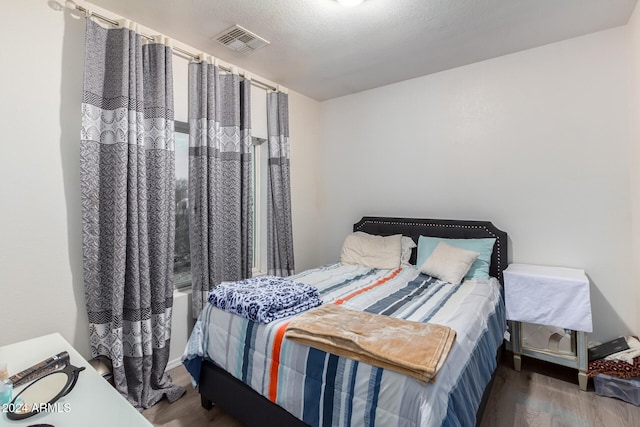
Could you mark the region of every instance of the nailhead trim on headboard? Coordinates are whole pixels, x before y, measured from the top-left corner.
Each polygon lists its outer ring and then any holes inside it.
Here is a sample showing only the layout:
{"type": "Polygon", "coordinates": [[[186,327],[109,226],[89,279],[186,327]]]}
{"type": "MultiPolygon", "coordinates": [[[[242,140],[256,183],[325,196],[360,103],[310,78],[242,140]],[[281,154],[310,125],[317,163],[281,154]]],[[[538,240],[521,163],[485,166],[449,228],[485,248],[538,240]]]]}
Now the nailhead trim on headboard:
{"type": "Polygon", "coordinates": [[[496,259],[497,279],[503,284],[503,269],[507,266],[506,258],[503,261],[503,251],[506,256],[507,234],[496,228],[492,223],[485,221],[468,221],[446,220],[436,220],[426,219],[422,221],[414,219],[386,219],[382,217],[363,217],[359,222],[354,225],[354,231],[361,231],[368,224],[373,224],[395,226],[404,226],[420,228],[430,228],[428,227],[438,228],[474,229],[483,231],[489,237],[497,238],[494,249],[496,259]]]}

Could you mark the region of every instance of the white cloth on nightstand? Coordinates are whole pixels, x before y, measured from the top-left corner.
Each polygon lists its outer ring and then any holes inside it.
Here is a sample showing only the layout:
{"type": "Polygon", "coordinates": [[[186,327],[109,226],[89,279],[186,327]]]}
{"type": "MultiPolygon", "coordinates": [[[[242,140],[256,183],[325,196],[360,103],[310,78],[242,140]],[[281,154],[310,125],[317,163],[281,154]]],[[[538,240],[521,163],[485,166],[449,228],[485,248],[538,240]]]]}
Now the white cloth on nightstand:
{"type": "Polygon", "coordinates": [[[511,264],[504,272],[506,312],[506,316],[509,320],[553,326],[578,331],[593,332],[589,285],[589,281],[583,270],[578,269],[520,264],[511,264]]]}

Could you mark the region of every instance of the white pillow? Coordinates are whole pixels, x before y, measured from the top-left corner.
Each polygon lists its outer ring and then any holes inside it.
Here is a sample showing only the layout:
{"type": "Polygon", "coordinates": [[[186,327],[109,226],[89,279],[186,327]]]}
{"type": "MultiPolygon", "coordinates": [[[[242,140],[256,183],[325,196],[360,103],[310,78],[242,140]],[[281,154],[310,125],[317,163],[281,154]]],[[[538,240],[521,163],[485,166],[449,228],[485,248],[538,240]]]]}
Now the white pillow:
{"type": "Polygon", "coordinates": [[[412,252],[412,249],[418,247],[411,237],[403,236],[401,240],[401,266],[410,266],[410,260],[412,252]]]}
{"type": "Polygon", "coordinates": [[[341,254],[341,263],[348,264],[360,265],[372,268],[389,269],[394,269],[400,267],[401,245],[401,234],[386,237],[368,234],[363,232],[356,232],[347,236],[344,241],[341,254]]]}
{"type": "Polygon", "coordinates": [[[478,257],[480,253],[452,246],[442,241],[440,241],[431,254],[419,268],[421,272],[453,284],[459,284],[462,280],[474,262],[478,257]]]}

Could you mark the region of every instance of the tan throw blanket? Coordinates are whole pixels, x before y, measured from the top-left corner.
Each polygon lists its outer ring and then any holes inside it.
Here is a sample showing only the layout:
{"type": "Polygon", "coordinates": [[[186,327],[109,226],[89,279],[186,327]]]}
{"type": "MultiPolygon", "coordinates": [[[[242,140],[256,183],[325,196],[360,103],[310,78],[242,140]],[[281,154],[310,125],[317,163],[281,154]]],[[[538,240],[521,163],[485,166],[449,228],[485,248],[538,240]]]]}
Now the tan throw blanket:
{"type": "Polygon", "coordinates": [[[447,326],[409,321],[386,316],[352,310],[333,304],[326,304],[297,315],[289,324],[285,334],[286,338],[327,352],[412,376],[421,382],[435,381],[435,376],[443,364],[455,340],[456,332],[447,326]]]}

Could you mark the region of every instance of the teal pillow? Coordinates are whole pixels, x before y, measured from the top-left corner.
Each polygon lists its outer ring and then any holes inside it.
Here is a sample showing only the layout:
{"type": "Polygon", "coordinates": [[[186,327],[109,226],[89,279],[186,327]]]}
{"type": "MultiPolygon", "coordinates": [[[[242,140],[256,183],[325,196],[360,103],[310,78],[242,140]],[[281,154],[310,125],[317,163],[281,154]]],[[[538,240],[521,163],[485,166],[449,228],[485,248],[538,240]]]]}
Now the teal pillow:
{"type": "Polygon", "coordinates": [[[472,239],[453,239],[423,236],[420,236],[418,242],[416,267],[418,270],[431,254],[439,242],[443,241],[452,246],[476,252],[480,254],[467,273],[464,278],[488,279],[491,259],[495,238],[472,239]]]}

